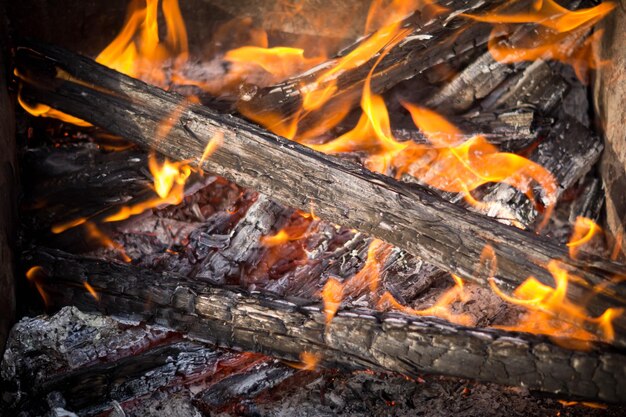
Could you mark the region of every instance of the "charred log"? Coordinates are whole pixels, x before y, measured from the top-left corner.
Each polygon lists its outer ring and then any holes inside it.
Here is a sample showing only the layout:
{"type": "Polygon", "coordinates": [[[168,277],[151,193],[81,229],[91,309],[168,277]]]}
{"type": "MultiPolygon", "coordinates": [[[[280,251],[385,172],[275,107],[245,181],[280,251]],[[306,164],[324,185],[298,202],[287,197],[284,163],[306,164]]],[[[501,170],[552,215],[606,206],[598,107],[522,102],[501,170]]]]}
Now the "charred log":
{"type": "MultiPolygon", "coordinates": [[[[473,22],[458,16],[460,12],[475,13],[503,5],[501,0],[487,3],[475,0],[446,0],[438,3],[449,10],[433,17],[433,13],[428,6],[408,18],[404,25],[410,29],[410,33],[396,46],[389,51],[376,66],[371,79],[372,92],[379,93],[386,91],[401,82],[437,65],[453,59],[457,56],[486,43],[491,29],[489,25],[473,22]]],[[[302,108],[304,91],[322,91],[333,83],[338,87],[323,112],[327,113],[347,105],[352,106],[358,104],[366,77],[376,63],[378,56],[374,56],[365,63],[347,71],[342,71],[321,83],[316,82],[320,77],[336,65],[336,61],[330,61],[289,80],[275,86],[262,89],[253,96],[239,102],[239,108],[246,113],[253,113],[258,116],[278,114],[288,119],[292,117],[302,108]]],[[[340,53],[338,59],[367,42],[370,38],[366,37],[340,53]]],[[[307,125],[314,124],[310,119],[301,120],[301,126],[305,131],[307,125]]]]}
{"type": "MultiPolygon", "coordinates": [[[[24,98],[41,102],[99,125],[144,147],[151,147],[175,160],[197,161],[207,170],[268,195],[280,203],[307,211],[312,203],[318,216],[331,222],[358,229],[400,247],[434,265],[486,285],[486,277],[477,277],[474,273],[477,261],[486,245],[492,245],[498,256],[497,282],[509,289],[515,288],[529,275],[548,285],[553,285],[553,279],[544,268],[551,260],[559,260],[565,268],[588,284],[572,283],[569,289],[570,298],[577,301],[588,298],[590,286],[607,283],[614,274],[626,275],[623,265],[599,259],[571,260],[563,247],[549,241],[467,211],[444,201],[423,188],[400,183],[390,178],[372,173],[363,168],[317,152],[269,133],[252,124],[228,115],[218,114],[203,106],[189,106],[172,129],[166,141],[155,140],[153,133],[161,121],[170,117],[175,108],[179,110],[182,97],[150,86],[97,64],[91,60],[58,48],[32,43],[19,49],[17,59],[20,72],[27,76],[23,90],[24,98]],[[208,141],[216,135],[224,135],[224,145],[218,148],[208,161],[202,161],[201,157],[208,141]]],[[[622,306],[626,297],[626,284],[614,283],[587,304],[593,314],[601,314],[607,307],[622,306]]],[[[624,320],[616,319],[617,334],[626,334],[624,320]]],[[[616,343],[623,344],[621,335],[616,343]]]]}
{"type": "Polygon", "coordinates": [[[354,369],[388,370],[415,377],[422,373],[433,373],[459,376],[511,385],[524,385],[530,389],[613,402],[626,400],[620,387],[626,382],[626,357],[610,348],[598,346],[590,352],[577,352],[558,347],[541,337],[458,327],[437,320],[389,313],[384,314],[363,310],[341,311],[326,327],[326,317],[320,306],[296,299],[277,299],[273,296],[211,286],[171,274],[160,274],[123,265],[67,255],[57,251],[39,250],[26,255],[25,262],[42,266],[47,276],[40,281],[52,306],[74,305],[89,310],[100,310],[108,314],[147,321],[185,333],[191,338],[217,345],[262,353],[297,363],[302,352],[308,352],[320,356],[320,366],[354,369]],[[84,289],[85,281],[97,292],[97,298],[84,289]]]}

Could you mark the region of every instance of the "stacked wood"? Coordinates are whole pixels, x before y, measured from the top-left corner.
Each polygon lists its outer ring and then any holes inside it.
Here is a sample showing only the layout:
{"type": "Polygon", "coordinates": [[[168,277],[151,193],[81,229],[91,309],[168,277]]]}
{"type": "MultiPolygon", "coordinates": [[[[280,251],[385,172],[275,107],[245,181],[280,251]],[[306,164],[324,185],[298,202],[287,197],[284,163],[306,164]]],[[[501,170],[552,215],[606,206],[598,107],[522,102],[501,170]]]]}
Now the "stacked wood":
{"type": "Polygon", "coordinates": [[[299,299],[278,299],[268,294],[250,293],[238,289],[211,286],[173,274],[162,274],[95,259],[80,258],[57,251],[40,249],[25,256],[28,264],[42,266],[43,274],[40,281],[52,306],[74,305],[82,309],[98,310],[107,314],[145,321],[185,333],[190,338],[219,346],[263,353],[296,363],[304,351],[320,357],[320,365],[334,368],[387,370],[415,377],[424,372],[451,375],[512,385],[524,385],[531,389],[614,402],[625,400],[620,385],[626,381],[626,357],[608,347],[599,347],[590,352],[577,352],[556,346],[542,337],[514,335],[502,331],[453,327],[440,320],[389,313],[382,314],[364,310],[341,311],[329,324],[321,306],[299,299]],[[96,292],[96,296],[85,290],[85,282],[96,292]]]}
{"type": "MultiPolygon", "coordinates": [[[[606,416],[607,410],[572,407],[566,409],[555,400],[533,396],[523,389],[502,390],[499,386],[446,378],[423,376],[417,380],[404,377],[370,372],[346,373],[298,370],[272,359],[210,348],[196,342],[181,339],[180,335],[158,328],[79,311],[73,307],[66,307],[53,315],[22,319],[12,332],[7,354],[2,365],[3,393],[0,409],[4,414],[11,415],[18,411],[25,417],[35,416],[56,417],[107,415],[118,417],[132,415],[150,416],[167,415],[251,415],[255,413],[275,417],[285,414],[285,410],[296,410],[303,415],[332,415],[339,410],[346,415],[387,415],[391,412],[412,414],[429,412],[433,407],[446,413],[461,409],[476,415],[514,409],[530,417],[552,415],[565,411],[572,417],[606,416]]],[[[618,415],[624,408],[613,406],[609,415],[618,415]]]]}
{"type": "MultiPolygon", "coordinates": [[[[307,211],[313,205],[318,216],[331,222],[358,229],[395,245],[443,269],[486,285],[486,277],[474,276],[477,261],[486,245],[491,245],[498,255],[497,281],[506,288],[513,289],[530,275],[549,286],[554,282],[543,266],[555,258],[571,273],[582,278],[587,284],[571,283],[569,294],[572,300],[581,300],[589,293],[588,286],[605,285],[612,275],[626,273],[622,265],[599,259],[572,260],[562,247],[547,240],[468,212],[439,198],[423,188],[400,183],[390,178],[372,173],[360,167],[317,152],[269,133],[245,121],[229,115],[218,114],[203,106],[190,106],[172,129],[167,141],[155,141],[153,135],[158,124],[170,117],[183,98],[160,90],[101,66],[88,59],[57,48],[30,43],[19,48],[17,58],[19,71],[26,76],[23,92],[25,97],[90,121],[145,147],[151,147],[175,160],[199,161],[207,142],[217,134],[224,134],[224,144],[201,166],[238,183],[269,195],[280,203],[307,211]],[[59,69],[69,75],[57,79],[59,69]],[[28,83],[33,79],[40,80],[37,84],[28,83]]],[[[588,305],[592,314],[600,314],[608,308],[623,305],[625,286],[620,283],[612,286],[611,291],[594,297],[588,305]]],[[[618,335],[615,343],[623,345],[624,320],[618,318],[615,322],[618,335]]]]}

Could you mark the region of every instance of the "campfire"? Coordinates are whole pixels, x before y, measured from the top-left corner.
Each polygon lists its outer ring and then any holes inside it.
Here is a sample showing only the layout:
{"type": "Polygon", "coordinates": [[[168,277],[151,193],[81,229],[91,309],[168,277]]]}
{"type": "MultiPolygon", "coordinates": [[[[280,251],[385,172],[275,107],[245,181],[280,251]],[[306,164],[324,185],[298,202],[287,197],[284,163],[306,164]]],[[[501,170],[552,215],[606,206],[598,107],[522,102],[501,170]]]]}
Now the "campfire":
{"type": "Polygon", "coordinates": [[[37,416],[254,415],[622,415],[626,410],[626,267],[623,244],[626,174],[624,155],[624,5],[614,1],[496,0],[249,1],[183,0],[119,0],[66,6],[6,5],[8,20],[0,24],[3,43],[0,136],[6,149],[0,179],[5,198],[1,209],[3,320],[0,336],[3,415],[37,416]]]}

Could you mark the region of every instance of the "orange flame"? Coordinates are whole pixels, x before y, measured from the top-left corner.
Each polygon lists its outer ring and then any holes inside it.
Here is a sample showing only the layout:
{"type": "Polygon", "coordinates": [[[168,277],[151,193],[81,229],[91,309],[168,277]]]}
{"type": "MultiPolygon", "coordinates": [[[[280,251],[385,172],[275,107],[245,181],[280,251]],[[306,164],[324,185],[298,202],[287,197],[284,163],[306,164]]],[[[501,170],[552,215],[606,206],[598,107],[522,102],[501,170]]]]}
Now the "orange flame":
{"type": "Polygon", "coordinates": [[[558,400],[559,403],[565,407],[578,406],[582,406],[595,409],[607,409],[608,407],[607,405],[599,403],[591,402],[584,402],[572,401],[558,400]]]}
{"type": "Polygon", "coordinates": [[[438,298],[434,305],[425,309],[414,309],[403,305],[396,300],[391,293],[385,292],[381,297],[378,304],[378,309],[384,309],[390,307],[410,315],[427,316],[433,316],[442,318],[450,322],[467,326],[475,325],[475,321],[469,314],[457,314],[452,309],[452,305],[458,301],[467,301],[467,296],[464,290],[464,283],[462,279],[456,275],[452,275],[455,285],[438,298]]]}
{"type": "MultiPolygon", "coordinates": [[[[83,120],[59,111],[54,109],[49,106],[40,103],[34,104],[29,104],[23,100],[21,90],[22,90],[21,85],[19,86],[17,97],[18,102],[23,109],[30,114],[36,117],[41,117],[52,118],[82,127],[91,127],[91,124],[83,120]]],[[[16,71],[16,75],[18,75],[16,71]]]]}
{"type": "Polygon", "coordinates": [[[127,254],[123,246],[117,242],[113,240],[98,228],[94,223],[90,222],[86,222],[85,227],[89,238],[93,239],[95,241],[103,246],[115,251],[119,254],[123,261],[129,263],[133,261],[127,254]]]}
{"type": "Polygon", "coordinates": [[[50,305],[48,297],[44,290],[42,284],[41,286],[40,281],[44,279],[46,275],[44,269],[40,266],[34,266],[30,267],[26,273],[27,280],[33,283],[35,286],[43,301],[45,306],[47,307],[50,305]]]}
{"type": "Polygon", "coordinates": [[[188,57],[188,46],[187,33],[177,0],[162,0],[161,7],[165,21],[167,34],[163,43],[159,37],[158,14],[159,0],[133,0],[129,6],[128,16],[124,27],[115,39],[96,58],[97,62],[123,73],[159,85],[164,86],[166,82],[166,75],[163,68],[168,60],[178,64],[184,62],[188,57]]]}
{"type": "Polygon", "coordinates": [[[594,52],[602,34],[597,32],[586,40],[581,42],[590,28],[610,13],[617,5],[612,2],[604,2],[593,7],[576,11],[569,10],[561,6],[553,0],[534,0],[529,11],[511,14],[494,13],[482,15],[464,15],[478,21],[497,24],[492,33],[488,44],[489,50],[495,59],[502,63],[511,63],[523,61],[535,60],[540,58],[557,60],[572,65],[581,80],[586,80],[586,68],[596,68],[602,64],[594,52]],[[500,41],[500,34],[507,31],[503,24],[527,24],[532,23],[539,25],[533,36],[529,36],[517,45],[508,45],[500,41]]]}
{"type": "Polygon", "coordinates": [[[370,244],[366,261],[362,268],[353,276],[343,283],[332,277],[328,279],[321,293],[327,324],[331,321],[335,315],[344,297],[360,294],[367,288],[374,294],[378,289],[379,281],[383,266],[391,251],[392,246],[378,239],[374,239],[370,244]]]}
{"type": "Polygon", "coordinates": [[[509,303],[523,307],[528,311],[519,323],[513,326],[497,326],[503,329],[513,331],[519,331],[552,336],[555,342],[570,348],[584,349],[589,347],[589,342],[596,341],[604,341],[609,342],[614,339],[614,332],[612,320],[622,314],[623,309],[615,308],[609,308],[601,316],[594,318],[590,317],[585,307],[570,301],[567,297],[568,281],[581,279],[569,274],[557,260],[551,260],[547,268],[555,280],[555,288],[543,284],[531,276],[515,290],[512,297],[503,293],[496,284],[494,277],[490,277],[489,282],[494,292],[509,303]]]}
{"type": "Polygon", "coordinates": [[[602,230],[593,220],[578,216],[576,220],[573,233],[568,244],[570,257],[574,259],[577,257],[578,252],[581,248],[583,246],[592,240],[595,235],[602,232],[602,230]]]}
{"type": "Polygon", "coordinates": [[[132,216],[140,214],[147,210],[158,207],[164,204],[178,205],[183,201],[185,188],[185,184],[192,171],[190,166],[182,162],[171,162],[166,159],[160,164],[155,156],[151,155],[149,162],[149,167],[154,179],[154,190],[158,197],[130,206],[124,206],[116,213],[104,219],[105,222],[115,222],[125,220],[132,216]]]}
{"type": "Polygon", "coordinates": [[[95,290],[87,281],[83,282],[84,286],[88,292],[95,300],[99,302],[100,301],[100,297],[98,293],[95,290]]]}
{"type": "Polygon", "coordinates": [[[327,58],[324,55],[308,58],[304,56],[305,52],[302,48],[280,47],[267,48],[255,46],[244,46],[227,52],[224,58],[227,61],[238,65],[240,69],[231,69],[231,72],[246,72],[243,68],[247,65],[256,65],[272,75],[275,81],[280,81],[296,73],[301,72],[322,62],[327,58]]]}
{"type": "Polygon", "coordinates": [[[344,297],[344,284],[343,284],[335,278],[329,277],[322,290],[321,294],[323,301],[326,318],[326,324],[330,323],[338,310],[344,297]]]}
{"type": "Polygon", "coordinates": [[[297,369],[307,371],[313,371],[317,370],[318,365],[321,360],[322,356],[320,353],[309,352],[305,351],[300,354],[300,359],[301,363],[289,363],[290,366],[297,369]]]}

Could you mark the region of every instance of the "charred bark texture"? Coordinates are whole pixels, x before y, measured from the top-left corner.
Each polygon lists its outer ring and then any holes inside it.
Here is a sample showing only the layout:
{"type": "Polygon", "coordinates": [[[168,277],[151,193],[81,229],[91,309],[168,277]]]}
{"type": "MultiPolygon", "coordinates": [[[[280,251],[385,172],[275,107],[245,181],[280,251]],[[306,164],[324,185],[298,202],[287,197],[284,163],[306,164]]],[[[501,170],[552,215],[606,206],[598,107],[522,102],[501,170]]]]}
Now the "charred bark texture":
{"type": "MultiPolygon", "coordinates": [[[[436,65],[446,62],[467,51],[486,44],[491,29],[489,25],[474,22],[466,18],[458,17],[461,12],[476,13],[503,5],[502,1],[484,2],[480,0],[446,0],[437,3],[450,10],[435,16],[428,6],[415,13],[404,22],[412,31],[379,62],[371,77],[371,87],[373,92],[382,93],[404,80],[412,77],[436,65]]],[[[336,64],[336,60],[327,62],[302,74],[277,85],[263,89],[247,101],[240,100],[239,107],[261,116],[274,114],[279,114],[288,118],[294,116],[302,106],[304,91],[321,91],[335,83],[337,88],[328,104],[324,108],[324,113],[332,112],[337,106],[356,105],[362,92],[365,79],[379,57],[375,55],[365,63],[332,76],[320,83],[316,81],[336,64]]],[[[338,54],[338,60],[367,41],[368,36],[338,54]]],[[[306,131],[306,126],[314,123],[315,116],[300,121],[300,128],[306,131]]]]}
{"type": "MultiPolygon", "coordinates": [[[[181,96],[163,91],[99,65],[93,61],[62,49],[30,42],[18,49],[17,60],[19,71],[27,76],[23,89],[24,97],[53,107],[99,125],[144,147],[151,147],[173,159],[199,162],[207,143],[216,135],[224,135],[223,145],[201,166],[206,170],[225,177],[242,186],[254,189],[285,205],[309,211],[312,203],[316,215],[331,222],[360,230],[401,248],[440,268],[486,285],[486,277],[475,276],[476,265],[485,246],[492,245],[498,257],[497,283],[508,289],[514,288],[531,275],[547,285],[553,285],[554,280],[544,268],[553,259],[559,260],[565,268],[588,284],[570,283],[569,296],[575,301],[587,300],[590,286],[604,284],[614,275],[626,275],[625,265],[598,259],[572,260],[560,245],[467,211],[443,200],[422,187],[404,184],[345,161],[325,155],[270,133],[250,123],[232,116],[219,114],[203,106],[189,106],[176,121],[166,140],[155,140],[154,133],[159,123],[172,117],[174,110],[180,111],[181,96]]],[[[613,283],[602,293],[590,300],[588,306],[593,314],[601,314],[607,307],[623,306],[626,298],[626,283],[613,283]]],[[[618,318],[615,322],[618,335],[616,343],[625,345],[626,319],[618,318]]]]}
{"type": "Polygon", "coordinates": [[[577,352],[558,347],[542,337],[459,327],[438,320],[390,313],[381,314],[366,310],[340,311],[327,327],[324,312],[319,305],[295,299],[277,299],[273,296],[211,286],[171,274],[159,274],[125,265],[84,258],[79,258],[56,251],[39,250],[26,255],[25,262],[42,266],[47,276],[40,281],[53,306],[74,305],[87,310],[99,310],[107,314],[142,320],[183,332],[193,339],[221,346],[266,354],[282,359],[297,362],[302,352],[311,352],[320,355],[322,366],[355,369],[387,370],[415,377],[422,373],[446,374],[509,385],[523,385],[533,390],[614,402],[626,400],[626,392],[622,388],[626,382],[626,357],[608,347],[600,347],[588,352],[577,352]],[[97,300],[85,290],[84,282],[88,282],[98,294],[97,300]]]}

